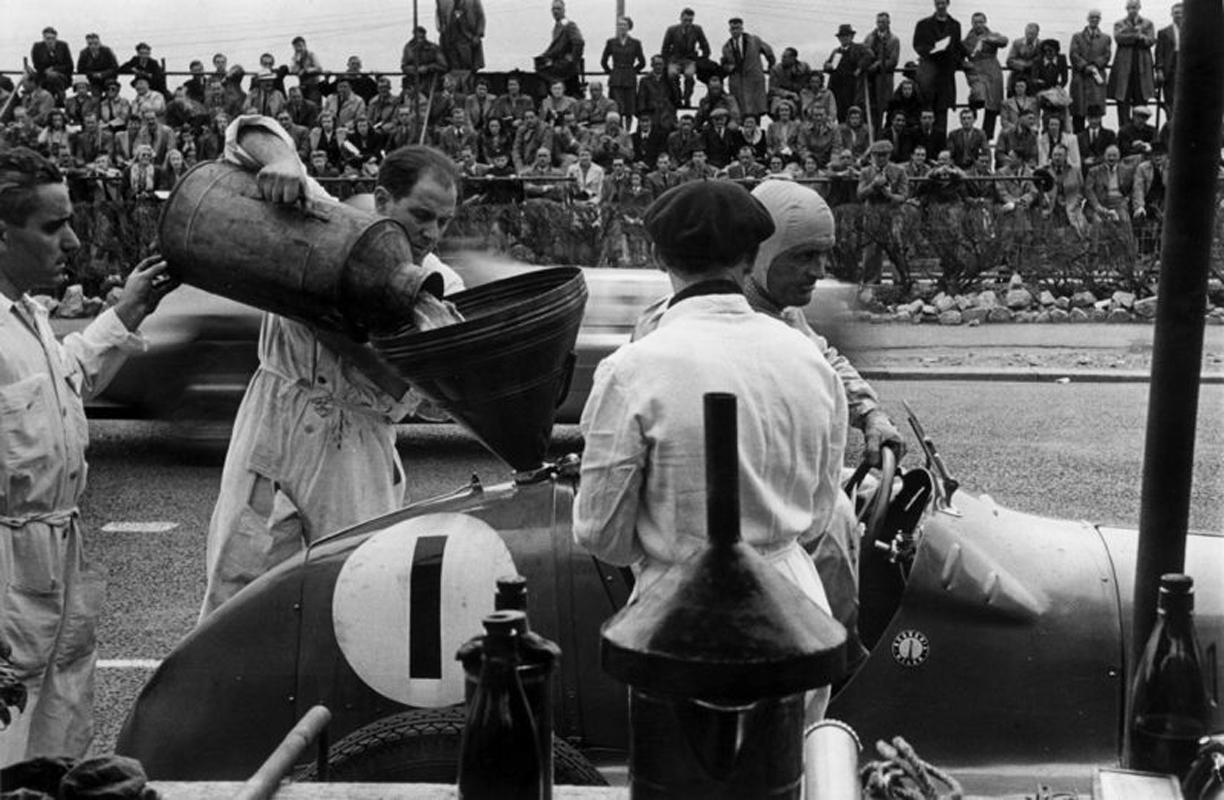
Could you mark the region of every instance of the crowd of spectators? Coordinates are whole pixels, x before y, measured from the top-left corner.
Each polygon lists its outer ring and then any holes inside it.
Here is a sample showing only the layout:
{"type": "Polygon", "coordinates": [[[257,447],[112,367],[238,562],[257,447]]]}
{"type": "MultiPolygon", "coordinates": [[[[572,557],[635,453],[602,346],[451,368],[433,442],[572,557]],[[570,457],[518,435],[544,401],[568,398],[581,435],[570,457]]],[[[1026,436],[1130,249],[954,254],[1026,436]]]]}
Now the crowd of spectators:
{"type": "Polygon", "coordinates": [[[146,42],[124,63],[92,32],[76,59],[51,26],[32,47],[29,69],[16,86],[0,77],[1,146],[34,146],[66,168],[119,178],[116,193],[134,198],[169,189],[192,163],[219,155],[229,121],[238,114],[261,113],[281,122],[311,174],[324,179],[373,177],[384,153],[407,143],[429,142],[454,159],[465,177],[465,201],[503,203],[535,199],[616,208],[630,224],[659,193],[683,181],[724,178],[752,182],[777,174],[809,182],[833,203],[895,207],[938,203],[992,203],[1003,212],[1040,213],[1082,233],[1095,219],[1124,224],[1161,213],[1167,124],[1159,131],[1151,123],[1151,103],[1169,107],[1180,35],[1181,4],[1172,6],[1170,25],[1161,29],[1140,14],[1140,0],[1126,0],[1125,14],[1106,32],[1095,9],[1065,48],[1032,23],[1014,40],[990,28],[986,15],[975,11],[966,30],[949,14],[948,0],[934,0],[934,14],[917,22],[911,40],[918,60],[900,64],[901,42],[884,10],[861,41],[852,23],[838,25],[828,57],[803,60],[794,47],[776,48],[751,32],[750,21],[732,17],[724,43],[713,45],[690,7],[663,33],[657,50],[634,37],[632,19],[620,18],[594,66],[580,28],[560,0],[552,1],[553,33],[529,71],[505,73],[484,72],[484,14],[479,0],[437,0],[437,43],[419,26],[404,47],[398,75],[366,72],[358,55],[349,58],[344,72],[328,73],[302,37],[293,38],[288,64],[265,52],[252,73],[214,54],[211,71],[193,60],[185,80],[170,79],[146,42]],[[1103,126],[1109,100],[1117,111],[1118,129],[1103,126]],[[969,96],[957,97],[956,71],[965,73],[969,96]]]}

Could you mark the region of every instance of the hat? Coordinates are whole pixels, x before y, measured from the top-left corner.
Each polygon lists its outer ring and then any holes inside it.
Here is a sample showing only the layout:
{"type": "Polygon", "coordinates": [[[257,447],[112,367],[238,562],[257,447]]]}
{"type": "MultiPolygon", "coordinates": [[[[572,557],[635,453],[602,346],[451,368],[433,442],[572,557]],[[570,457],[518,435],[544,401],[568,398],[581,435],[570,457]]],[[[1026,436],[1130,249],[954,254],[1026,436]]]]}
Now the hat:
{"type": "Polygon", "coordinates": [[[1052,48],[1055,52],[1059,52],[1061,48],[1060,43],[1057,39],[1050,39],[1046,39],[1041,42],[1041,49],[1052,48]]]}
{"type": "Polygon", "coordinates": [[[277,77],[275,73],[270,70],[261,70],[256,74],[254,79],[258,82],[263,81],[274,81],[277,77]]]}
{"type": "Polygon", "coordinates": [[[106,80],[104,85],[108,88],[112,86],[119,87],[120,85],[119,81],[115,78],[110,78],[106,80]]]}
{"type": "Polygon", "coordinates": [[[1104,117],[1104,109],[1101,105],[1093,105],[1089,105],[1086,110],[1086,116],[1093,117],[1091,116],[1100,117],[1104,117]]]}
{"type": "Polygon", "coordinates": [[[120,756],[106,756],[88,759],[77,764],[65,775],[61,784],[59,796],[68,800],[123,800],[127,798],[138,800],[143,797],[147,782],[146,775],[140,763],[132,758],[120,756]]]}
{"type": "Polygon", "coordinates": [[[838,29],[836,36],[838,37],[847,36],[854,36],[856,33],[850,24],[841,24],[838,29]]]}
{"type": "Polygon", "coordinates": [[[729,111],[725,108],[720,107],[714,109],[710,114],[710,118],[721,117],[729,117],[729,111]]]}
{"type": "Polygon", "coordinates": [[[648,208],[644,217],[644,227],[663,254],[674,253],[683,255],[688,262],[705,260],[718,265],[733,264],[774,233],[775,225],[766,208],[741,185],[729,181],[691,181],[666,191],[648,208]]]}
{"type": "Polygon", "coordinates": [[[762,288],[766,287],[769,269],[778,255],[799,245],[814,245],[821,248],[832,248],[835,243],[835,224],[833,214],[825,200],[814,189],[792,181],[771,179],[760,184],[752,192],[752,196],[758,200],[770,215],[775,227],[774,233],[761,243],[753,267],[751,279],[762,288]]]}
{"type": "Polygon", "coordinates": [[[887,140],[881,140],[873,143],[869,149],[869,153],[874,154],[880,153],[887,154],[891,154],[893,151],[893,146],[891,142],[887,140]]]}
{"type": "Polygon", "coordinates": [[[1139,116],[1150,117],[1152,114],[1151,110],[1146,106],[1137,106],[1132,109],[1132,116],[1139,116]]]}
{"type": "MultiPolygon", "coordinates": [[[[89,80],[83,77],[79,77],[73,81],[73,87],[85,86],[87,89],[90,85],[89,80]]],[[[109,84],[109,80],[107,83],[109,84]]]]}
{"type": "Polygon", "coordinates": [[[149,83],[149,78],[145,75],[140,75],[138,74],[131,80],[130,85],[131,87],[135,88],[138,81],[144,80],[147,83],[149,83]]]}

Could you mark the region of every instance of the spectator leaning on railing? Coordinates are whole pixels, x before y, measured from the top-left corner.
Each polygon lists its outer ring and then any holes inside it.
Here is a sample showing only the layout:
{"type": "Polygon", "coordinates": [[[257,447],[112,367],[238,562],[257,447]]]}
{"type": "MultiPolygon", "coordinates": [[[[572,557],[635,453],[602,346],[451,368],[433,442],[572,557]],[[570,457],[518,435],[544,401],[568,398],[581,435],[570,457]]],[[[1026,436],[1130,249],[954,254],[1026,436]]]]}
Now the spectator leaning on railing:
{"type": "MultiPolygon", "coordinates": [[[[4,118],[0,148],[28,144],[65,166],[103,176],[117,165],[130,173],[144,144],[153,148],[153,165],[190,164],[220,155],[224,128],[235,114],[253,112],[276,118],[301,157],[321,176],[350,179],[328,185],[340,195],[352,191],[353,182],[376,172],[383,154],[401,145],[427,142],[443,149],[468,177],[512,177],[533,168],[546,147],[551,168],[564,175],[590,151],[592,164],[605,172],[602,191],[574,189],[592,170],[532,196],[552,202],[584,202],[613,208],[635,172],[640,174],[639,194],[654,195],[676,181],[726,177],[751,182],[773,175],[799,176],[817,186],[833,206],[858,205],[855,187],[873,141],[891,145],[890,160],[915,179],[935,165],[936,182],[913,184],[931,209],[972,200],[978,209],[1018,205],[1004,198],[1003,170],[1062,166],[1087,176],[1116,142],[1121,166],[1129,173],[1152,161],[1150,146],[1167,141],[1168,126],[1157,132],[1142,104],[1115,134],[1100,124],[1108,94],[1128,110],[1117,84],[1137,75],[1137,95],[1144,95],[1144,54],[1157,44],[1156,66],[1166,91],[1175,60],[1179,19],[1145,45],[1147,24],[1131,1],[1117,59],[1109,63],[1114,40],[1098,28],[1100,13],[1093,10],[1063,56],[1060,41],[1042,38],[1036,21],[1014,42],[990,30],[980,11],[963,37],[944,0],[913,31],[919,61],[905,64],[899,86],[892,88],[901,50],[887,11],[874,12],[875,25],[860,45],[851,20],[826,27],[840,44],[824,66],[832,86],[790,46],[775,63],[771,48],[750,33],[754,21],[736,18],[715,62],[691,8],[682,11],[680,24],[668,28],[659,54],[646,52],[623,18],[601,53],[600,67],[608,77],[610,98],[599,79],[580,87],[581,32],[561,2],[551,4],[554,26],[548,48],[533,66],[539,74],[559,79],[544,98],[526,92],[515,75],[482,74],[483,9],[477,0],[439,0],[437,45],[423,28],[415,32],[392,75],[366,72],[360,55],[350,55],[344,73],[327,74],[299,35],[289,65],[277,67],[272,53],[259,54],[259,70],[249,73],[223,53],[213,54],[211,73],[198,58],[167,102],[164,68],[144,41],[121,67],[92,33],[76,65],[52,28],[31,51],[33,65],[4,118]],[[968,122],[945,134],[946,109],[961,109],[944,79],[961,67],[969,74],[968,122]],[[997,51],[1009,43],[1005,91],[997,51]],[[707,85],[703,97],[686,97],[698,77],[707,85]],[[131,73],[134,95],[114,77],[131,73]],[[996,109],[1003,128],[996,140],[991,127],[996,109]],[[64,97],[74,74],[80,82],[64,97]]],[[[503,181],[465,190],[466,202],[521,201],[521,186],[503,181]]],[[[1091,233],[1114,209],[1101,202],[1102,211],[1087,202],[1088,216],[1064,213],[1076,235],[1091,233]]],[[[940,226],[960,212],[938,211],[940,226]]],[[[1025,228],[999,221],[1011,236],[1025,228]]],[[[527,87],[542,94],[544,85],[534,79],[527,87]]],[[[1126,192],[1128,211],[1140,202],[1126,192]]]]}

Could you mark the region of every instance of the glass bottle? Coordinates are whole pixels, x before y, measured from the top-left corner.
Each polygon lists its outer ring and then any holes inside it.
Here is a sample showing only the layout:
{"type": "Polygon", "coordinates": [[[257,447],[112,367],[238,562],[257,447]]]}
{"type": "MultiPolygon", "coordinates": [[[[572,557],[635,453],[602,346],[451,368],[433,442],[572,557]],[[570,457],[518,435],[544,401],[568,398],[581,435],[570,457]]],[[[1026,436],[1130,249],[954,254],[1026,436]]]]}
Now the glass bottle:
{"type": "Polygon", "coordinates": [[[503,798],[507,800],[538,800],[544,796],[536,727],[519,676],[520,650],[519,632],[525,624],[525,614],[515,611],[498,611],[484,618],[485,633],[482,643],[482,661],[476,690],[468,705],[468,711],[461,741],[458,786],[459,797],[468,800],[503,798]]]}
{"type": "MultiPolygon", "coordinates": [[[[538,749],[541,757],[541,770],[544,780],[544,799],[549,800],[552,796],[554,765],[552,744],[553,732],[553,704],[552,677],[561,653],[560,649],[555,643],[531,630],[526,616],[527,604],[527,583],[525,577],[515,575],[498,578],[494,604],[496,611],[517,611],[523,614],[519,636],[519,677],[536,725],[538,749]]],[[[462,662],[466,675],[465,697],[470,706],[476,688],[481,666],[482,637],[475,637],[461,646],[456,657],[462,662]]]]}
{"type": "Polygon", "coordinates": [[[1198,740],[1208,732],[1210,709],[1193,621],[1193,579],[1186,575],[1169,573],[1161,577],[1158,601],[1158,618],[1134,674],[1125,750],[1125,765],[1131,769],[1184,776],[1195,757],[1198,740]]]}

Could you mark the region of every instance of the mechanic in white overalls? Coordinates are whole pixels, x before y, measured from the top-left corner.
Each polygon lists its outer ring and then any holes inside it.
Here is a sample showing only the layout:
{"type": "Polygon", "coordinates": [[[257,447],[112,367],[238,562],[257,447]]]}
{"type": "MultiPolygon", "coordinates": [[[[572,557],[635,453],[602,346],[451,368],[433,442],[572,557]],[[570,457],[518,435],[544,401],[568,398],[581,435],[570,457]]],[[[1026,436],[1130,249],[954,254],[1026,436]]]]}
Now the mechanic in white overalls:
{"type": "MultiPolygon", "coordinates": [[[[774,233],[775,225],[763,205],[736,183],[715,181],[688,183],[664,193],[648,210],[644,223],[675,290],[653,333],[619,349],[599,364],[580,423],[585,442],[578,495],[574,505],[574,539],[608,564],[634,567],[639,593],[671,567],[706,547],[703,397],[707,392],[731,392],[738,399],[741,527],[742,537],[825,611],[830,610],[819,575],[799,541],[808,531],[828,528],[837,500],[848,422],[845,394],[833,368],[805,336],[779,321],[752,310],[742,286],[760,245],[774,233]]],[[[828,698],[827,686],[809,699],[808,718],[820,719],[828,698]]]]}
{"type": "Polygon", "coordinates": [[[29,292],[58,284],[80,243],[71,226],[72,202],[58,167],[25,147],[0,153],[0,639],[12,648],[10,660],[27,693],[27,706],[0,735],[0,767],[38,756],[83,757],[92,739],[96,625],[104,594],[104,570],[90,563],[84,554],[78,502],[85,489],[88,431],[82,399],[102,390],[128,354],[144,349],[144,340],[133,332],[173,286],[161,259],[147,258],[132,269],[117,305],[103,312],[82,331],[57,342],[44,309],[29,292]]]}
{"type": "MultiPolygon", "coordinates": [[[[412,411],[418,400],[397,375],[390,374],[368,348],[281,316],[265,314],[259,341],[259,364],[238,411],[223,471],[219,497],[210,523],[207,548],[208,583],[200,616],[202,620],[239,590],[316,539],[401,507],[405,498],[403,467],[395,447],[395,423],[412,411]]],[[[464,289],[461,279],[432,254],[456,208],[456,171],[447,157],[432,148],[410,146],[388,153],[379,172],[371,210],[392,218],[407,228],[415,261],[426,269],[443,272],[445,295],[464,289]]],[[[338,203],[306,174],[289,137],[270,117],[248,116],[236,119],[227,131],[225,159],[259,173],[259,186],[266,200],[293,204],[304,196],[316,203],[338,203]]]]}
{"type": "MultiPolygon", "coordinates": [[[[751,192],[769,210],[776,232],[761,244],[743,289],[750,305],[756,311],[781,320],[813,341],[839,375],[848,405],[850,424],[864,433],[864,457],[878,465],[882,446],[893,447],[898,459],[905,453],[904,440],[881,408],[877,394],[846,357],[811,327],[801,309],[811,302],[816,281],[825,276],[825,263],[836,242],[834,217],[825,200],[815,191],[791,180],[767,180],[751,192]]],[[[864,655],[857,639],[859,532],[853,508],[847,496],[840,494],[832,521],[827,529],[815,530],[805,536],[805,546],[813,555],[835,617],[846,627],[850,637],[849,662],[852,668],[864,655]]],[[[635,325],[634,340],[654,330],[670,297],[665,297],[647,307],[635,325]]]]}

